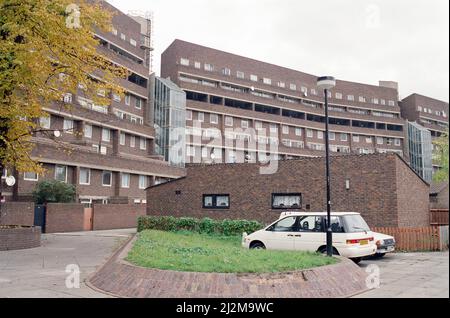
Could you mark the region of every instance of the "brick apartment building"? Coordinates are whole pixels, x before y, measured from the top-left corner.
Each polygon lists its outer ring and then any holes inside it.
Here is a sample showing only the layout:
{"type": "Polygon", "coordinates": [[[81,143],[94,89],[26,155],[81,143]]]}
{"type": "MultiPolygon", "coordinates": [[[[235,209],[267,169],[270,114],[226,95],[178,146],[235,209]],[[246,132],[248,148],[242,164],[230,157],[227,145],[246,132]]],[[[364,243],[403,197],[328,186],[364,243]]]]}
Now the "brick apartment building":
{"type": "MultiPolygon", "coordinates": [[[[79,88],[77,95],[66,94],[63,106],[59,103],[43,106],[51,116],[40,120],[41,127],[60,131],[59,137],[37,134],[33,137],[36,146],[31,156],[40,161],[46,170],[46,174],[7,172],[16,176],[17,183],[13,188],[3,185],[3,193],[7,200],[28,200],[38,181],[49,179],[56,179],[76,186],[77,201],[85,203],[114,201],[118,202],[145,203],[145,187],[169,179],[176,178],[184,174],[183,170],[171,166],[159,156],[154,153],[153,103],[149,101],[150,91],[154,88],[149,85],[150,63],[149,53],[152,49],[149,45],[148,33],[142,35],[143,25],[104,2],[105,9],[114,11],[112,32],[108,33],[97,31],[95,36],[100,42],[98,49],[100,53],[114,63],[125,67],[129,72],[128,79],[119,80],[126,93],[125,98],[111,94],[111,103],[109,107],[98,106],[83,96],[83,87],[79,88]],[[67,146],[71,149],[70,153],[62,150],[67,146]]],[[[97,92],[104,96],[105,92],[97,92]]]]}
{"type": "MultiPolygon", "coordinates": [[[[260,174],[260,164],[188,164],[186,177],[147,188],[147,215],[162,215],[239,219],[257,220],[268,223],[279,217],[280,212],[289,210],[314,211],[326,211],[325,161],[323,157],[280,160],[278,170],[275,174],[260,174]]],[[[428,201],[429,185],[415,173],[398,154],[344,155],[337,154],[331,158],[332,211],[355,211],[361,213],[370,226],[402,227],[429,226],[429,205],[428,201]]]]}
{"type": "MultiPolygon", "coordinates": [[[[252,162],[267,160],[268,156],[277,159],[287,159],[305,156],[311,157],[323,155],[325,146],[324,137],[324,95],[316,86],[317,76],[250,59],[179,40],[175,40],[162,55],[161,70],[161,77],[170,79],[186,92],[187,162],[235,162],[241,159],[252,162]],[[261,145],[272,150],[257,151],[261,145]]],[[[335,152],[367,154],[393,152],[403,156],[405,143],[405,122],[401,117],[396,83],[383,81],[377,86],[339,80],[335,88],[331,90],[329,97],[331,150],[335,152]]]]}

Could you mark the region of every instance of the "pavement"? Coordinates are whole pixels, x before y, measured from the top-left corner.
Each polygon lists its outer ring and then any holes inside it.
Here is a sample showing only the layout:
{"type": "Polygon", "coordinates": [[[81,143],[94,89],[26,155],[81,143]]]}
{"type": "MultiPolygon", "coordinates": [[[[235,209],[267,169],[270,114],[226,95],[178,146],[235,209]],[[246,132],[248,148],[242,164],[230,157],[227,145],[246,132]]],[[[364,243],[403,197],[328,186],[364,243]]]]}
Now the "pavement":
{"type": "MultiPolygon", "coordinates": [[[[38,248],[14,251],[0,251],[0,298],[16,297],[21,298],[74,298],[110,297],[102,293],[97,292],[87,286],[83,281],[88,277],[111,256],[113,252],[125,242],[129,236],[135,233],[135,229],[99,231],[56,234],[44,234],[42,238],[42,246],[38,248]],[[74,264],[80,268],[80,281],[79,288],[67,288],[66,281],[73,285],[73,271],[68,273],[65,268],[74,269],[74,264]]],[[[368,277],[376,277],[379,270],[380,287],[354,297],[386,298],[403,297],[449,297],[449,252],[431,252],[429,253],[397,253],[389,254],[381,259],[365,260],[360,263],[360,267],[368,272],[368,277]]]]}
{"type": "Polygon", "coordinates": [[[75,298],[107,297],[107,295],[95,291],[85,285],[84,280],[106,261],[119,246],[131,235],[137,231],[134,229],[127,229],[123,230],[99,231],[56,234],[43,234],[41,247],[26,250],[0,251],[0,298],[75,298]],[[78,267],[80,272],[79,288],[66,288],[66,281],[68,277],[69,287],[77,287],[75,275],[78,267]],[[69,270],[68,274],[65,268],[69,265],[69,270]]]}
{"type": "Polygon", "coordinates": [[[373,289],[365,293],[355,296],[358,298],[449,298],[449,252],[405,253],[395,253],[387,254],[384,258],[361,261],[360,266],[370,275],[377,275],[377,269],[373,265],[378,266],[380,282],[380,288],[373,289]]]}

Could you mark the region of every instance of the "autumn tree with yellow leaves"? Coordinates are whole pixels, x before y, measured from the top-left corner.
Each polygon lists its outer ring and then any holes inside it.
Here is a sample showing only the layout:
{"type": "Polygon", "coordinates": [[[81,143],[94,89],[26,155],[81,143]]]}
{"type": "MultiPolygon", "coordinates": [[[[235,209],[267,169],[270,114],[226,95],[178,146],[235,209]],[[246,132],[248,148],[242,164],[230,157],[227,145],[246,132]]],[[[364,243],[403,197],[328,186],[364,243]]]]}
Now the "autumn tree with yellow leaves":
{"type": "Polygon", "coordinates": [[[110,101],[107,93],[104,98],[95,94],[101,90],[122,95],[123,91],[117,83],[119,78],[124,78],[128,75],[125,69],[112,63],[101,55],[97,50],[99,42],[93,35],[96,30],[107,31],[111,30],[111,21],[113,13],[102,7],[102,1],[87,0],[0,0],[0,168],[12,167],[20,171],[42,172],[41,165],[30,156],[34,145],[32,137],[34,132],[43,130],[39,126],[39,118],[47,115],[43,110],[44,106],[54,103],[61,104],[61,107],[69,107],[63,103],[64,94],[71,93],[75,95],[80,84],[86,88],[86,96],[99,105],[109,105],[110,101]]]}

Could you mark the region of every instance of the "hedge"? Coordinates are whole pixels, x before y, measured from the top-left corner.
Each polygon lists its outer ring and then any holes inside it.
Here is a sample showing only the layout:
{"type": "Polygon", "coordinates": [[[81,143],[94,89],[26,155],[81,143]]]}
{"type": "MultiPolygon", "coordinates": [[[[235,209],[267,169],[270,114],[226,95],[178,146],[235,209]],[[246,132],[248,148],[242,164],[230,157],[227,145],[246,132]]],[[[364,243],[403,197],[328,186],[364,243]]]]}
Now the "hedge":
{"type": "Polygon", "coordinates": [[[231,220],[227,219],[223,220],[215,220],[208,218],[199,219],[187,217],[176,218],[171,216],[142,216],[138,218],[138,232],[149,229],[174,232],[176,231],[185,230],[199,233],[210,234],[218,234],[227,236],[236,235],[240,235],[244,232],[251,233],[263,228],[262,224],[256,221],[240,220],[231,220]]]}

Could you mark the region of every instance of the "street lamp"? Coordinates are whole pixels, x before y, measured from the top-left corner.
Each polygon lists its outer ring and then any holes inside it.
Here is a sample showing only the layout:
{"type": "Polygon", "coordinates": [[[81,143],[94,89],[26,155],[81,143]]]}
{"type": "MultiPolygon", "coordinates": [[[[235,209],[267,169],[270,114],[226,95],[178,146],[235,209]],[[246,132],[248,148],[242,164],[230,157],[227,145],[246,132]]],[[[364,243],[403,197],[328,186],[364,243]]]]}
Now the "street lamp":
{"type": "Polygon", "coordinates": [[[329,128],[328,105],[328,90],[336,86],[336,81],[334,77],[329,76],[317,77],[317,84],[318,88],[324,91],[325,101],[325,133],[326,167],[326,181],[327,203],[326,241],[327,247],[327,256],[333,256],[332,239],[331,216],[331,197],[330,174],[329,151],[329,128]]]}

